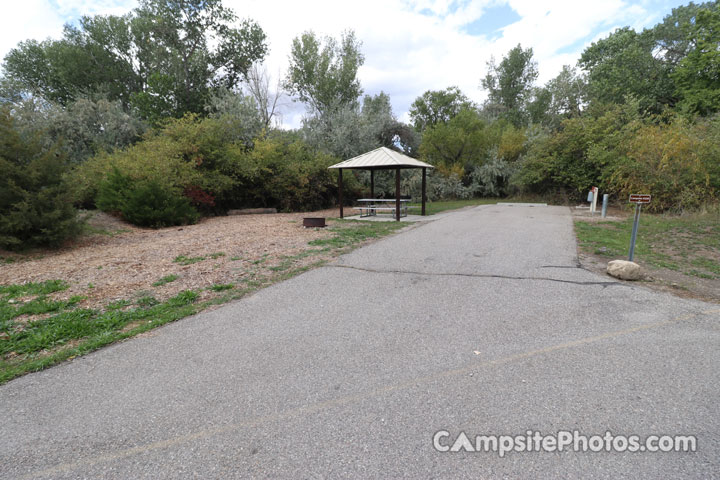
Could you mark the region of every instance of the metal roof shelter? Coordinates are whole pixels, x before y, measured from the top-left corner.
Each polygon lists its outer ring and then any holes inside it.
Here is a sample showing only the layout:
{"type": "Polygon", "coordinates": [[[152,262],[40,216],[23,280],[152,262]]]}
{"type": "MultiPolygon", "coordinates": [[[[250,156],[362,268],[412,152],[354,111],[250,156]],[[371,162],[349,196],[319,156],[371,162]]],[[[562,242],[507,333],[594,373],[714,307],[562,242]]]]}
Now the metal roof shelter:
{"type": "Polygon", "coordinates": [[[426,215],[426,173],[428,168],[435,168],[431,165],[420,161],[385,147],[379,148],[329,167],[329,169],[338,169],[339,174],[338,179],[340,214],[340,218],[343,218],[343,196],[342,169],[359,169],[370,170],[371,176],[371,197],[374,197],[374,170],[390,170],[394,169],[396,172],[396,190],[395,195],[396,201],[395,210],[396,220],[400,221],[400,169],[422,168],[422,215],[426,215]]]}

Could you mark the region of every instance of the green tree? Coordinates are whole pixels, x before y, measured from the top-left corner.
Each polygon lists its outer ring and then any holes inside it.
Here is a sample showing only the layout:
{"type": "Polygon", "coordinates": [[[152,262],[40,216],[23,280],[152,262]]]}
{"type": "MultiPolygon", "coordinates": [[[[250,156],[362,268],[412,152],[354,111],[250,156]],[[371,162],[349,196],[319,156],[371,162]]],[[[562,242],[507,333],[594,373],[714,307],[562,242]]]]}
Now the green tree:
{"type": "Polygon", "coordinates": [[[488,91],[488,97],[484,107],[490,114],[507,118],[516,126],[526,125],[528,120],[527,104],[530,100],[533,85],[538,75],[537,64],[533,59],[533,48],[523,49],[519,43],[515,48],[511,49],[498,65],[493,57],[487,64],[489,73],[481,81],[482,87],[488,91]]]}
{"type": "Polygon", "coordinates": [[[323,41],[312,32],[306,32],[293,40],[290,55],[290,64],[284,86],[290,94],[295,95],[303,102],[305,102],[312,113],[321,116],[325,116],[347,107],[355,108],[362,91],[356,72],[364,62],[364,57],[360,50],[361,42],[357,40],[353,31],[349,31],[342,34],[339,42],[333,38],[327,36],[323,41]]]}
{"type": "Polygon", "coordinates": [[[698,13],[703,10],[717,9],[720,4],[717,0],[705,3],[697,4],[690,2],[686,5],[673,8],[670,14],[664,17],[663,21],[653,27],[651,35],[654,40],[656,51],[655,56],[674,69],[695,47],[695,26],[698,13]]]}
{"type": "Polygon", "coordinates": [[[440,123],[425,130],[420,148],[420,155],[423,160],[437,167],[440,173],[463,175],[473,167],[482,164],[486,156],[490,144],[486,131],[486,125],[476,111],[467,109],[461,111],[446,123],[440,123]]]}
{"type": "Polygon", "coordinates": [[[73,208],[71,190],[63,178],[67,168],[65,157],[56,149],[44,149],[36,135],[22,136],[18,131],[8,110],[3,108],[0,112],[0,184],[0,248],[13,249],[21,249],[40,246],[59,246],[66,240],[79,233],[80,227],[77,216],[77,211],[73,208]]]}
{"type": "Polygon", "coordinates": [[[467,97],[462,92],[457,86],[451,86],[444,90],[433,91],[429,90],[415,100],[411,106],[409,114],[414,127],[421,132],[427,128],[434,126],[440,123],[446,123],[464,109],[471,109],[475,108],[474,103],[467,97]]]}
{"type": "Polygon", "coordinates": [[[718,47],[720,43],[720,5],[712,9],[706,9],[698,11],[695,23],[690,30],[689,35],[693,40],[693,47],[679,63],[672,76],[676,83],[678,95],[681,99],[680,106],[684,111],[705,115],[720,111],[720,51],[718,47]]]}
{"type": "Polygon", "coordinates": [[[105,16],[83,17],[77,26],[66,25],[62,40],[30,41],[22,42],[5,57],[4,68],[6,78],[20,85],[29,93],[65,105],[84,95],[103,94],[109,101],[120,100],[127,109],[131,104],[153,123],[166,116],[180,116],[187,112],[202,113],[211,91],[220,87],[233,88],[239,83],[254,62],[263,58],[267,51],[264,31],[250,19],[238,23],[233,11],[224,7],[219,0],[142,0],[138,8],[125,16],[105,16]]]}
{"type": "Polygon", "coordinates": [[[27,135],[37,135],[46,149],[55,148],[63,152],[71,164],[78,165],[97,153],[110,151],[128,146],[138,140],[147,127],[137,116],[124,110],[120,101],[96,100],[81,97],[64,107],[55,103],[46,102],[36,98],[27,98],[13,105],[13,114],[17,128],[27,135]]]}
{"type": "Polygon", "coordinates": [[[595,42],[583,52],[579,61],[580,67],[587,73],[589,98],[593,102],[622,104],[629,95],[639,99],[641,108],[650,113],[660,113],[665,105],[673,106],[676,100],[668,66],[660,59],[653,55],[656,46],[652,32],[648,30],[639,34],[629,27],[617,30],[604,39],[595,42]]]}
{"type": "Polygon", "coordinates": [[[532,122],[552,127],[557,129],[563,119],[580,116],[587,97],[587,84],[583,75],[578,72],[572,67],[566,65],[556,77],[547,82],[545,86],[535,90],[534,97],[528,106],[528,111],[532,122]]]}

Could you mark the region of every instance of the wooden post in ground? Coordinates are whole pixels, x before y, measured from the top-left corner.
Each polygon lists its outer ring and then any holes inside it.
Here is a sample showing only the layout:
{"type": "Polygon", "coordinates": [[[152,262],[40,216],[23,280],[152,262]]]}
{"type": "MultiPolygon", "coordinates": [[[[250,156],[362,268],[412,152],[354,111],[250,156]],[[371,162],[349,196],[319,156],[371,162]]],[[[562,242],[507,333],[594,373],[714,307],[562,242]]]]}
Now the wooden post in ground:
{"type": "Polygon", "coordinates": [[[421,215],[424,216],[426,215],[426,172],[427,168],[423,167],[422,170],[422,194],[421,192],[422,200],[421,215]]]}
{"type": "Polygon", "coordinates": [[[400,221],[400,203],[401,205],[400,198],[400,168],[396,169],[396,203],[396,221],[400,221]]]}
{"type": "Polygon", "coordinates": [[[342,169],[338,169],[339,174],[338,179],[339,197],[339,201],[340,217],[342,220],[343,216],[343,184],[342,169]]]}

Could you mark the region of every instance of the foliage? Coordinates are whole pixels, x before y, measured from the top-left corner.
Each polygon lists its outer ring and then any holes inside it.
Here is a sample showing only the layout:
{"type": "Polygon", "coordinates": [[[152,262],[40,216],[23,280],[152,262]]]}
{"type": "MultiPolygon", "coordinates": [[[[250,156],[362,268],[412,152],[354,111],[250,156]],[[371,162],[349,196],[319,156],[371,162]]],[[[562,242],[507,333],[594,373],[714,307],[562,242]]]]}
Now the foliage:
{"type": "Polygon", "coordinates": [[[650,32],[637,33],[628,27],[617,30],[609,36],[594,43],[584,51],[578,64],[587,72],[589,95],[592,101],[603,103],[623,103],[628,95],[632,95],[639,100],[642,110],[652,113],[661,113],[663,105],[671,105],[675,103],[674,93],[668,70],[661,60],[657,59],[653,54],[655,43],[650,32]]]}
{"type": "Polygon", "coordinates": [[[180,119],[169,120],[160,128],[146,133],[142,141],[124,150],[99,154],[74,171],[73,178],[81,199],[90,204],[96,196],[100,184],[115,167],[134,181],[150,179],[162,185],[166,189],[182,190],[193,187],[213,196],[216,206],[221,209],[227,208],[231,201],[231,192],[234,182],[233,177],[246,149],[242,139],[247,138],[243,126],[236,123],[229,117],[200,119],[192,114],[180,119]]]}
{"type": "Polygon", "coordinates": [[[219,87],[234,88],[254,62],[264,57],[267,51],[264,31],[250,19],[238,23],[233,11],[224,7],[219,0],[142,0],[138,8],[124,16],[106,16],[82,17],[78,26],[66,25],[62,40],[23,41],[5,57],[4,69],[7,77],[18,82],[29,93],[66,106],[83,94],[104,93],[110,101],[119,100],[126,108],[132,105],[151,123],[158,123],[165,115],[180,116],[187,112],[201,113],[211,91],[219,87]]]}
{"type": "Polygon", "coordinates": [[[496,64],[493,57],[487,64],[488,72],[481,82],[482,87],[488,91],[488,98],[484,106],[486,110],[496,115],[507,119],[516,126],[524,126],[527,122],[527,104],[530,99],[533,84],[538,76],[537,64],[533,59],[533,48],[525,49],[519,44],[505,55],[500,63],[496,64]]]}
{"type": "Polygon", "coordinates": [[[615,106],[591,116],[565,120],[559,133],[543,135],[534,142],[513,181],[520,189],[538,193],[565,190],[576,199],[580,199],[591,186],[597,186],[603,191],[624,200],[631,193],[650,193],[654,200],[647,208],[651,211],[680,210],[694,209],[717,198],[720,191],[720,167],[716,161],[720,152],[716,142],[720,134],[720,123],[717,119],[693,124],[676,116],[642,118],[638,112],[639,106],[637,102],[633,105],[615,106]]]}
{"type": "Polygon", "coordinates": [[[206,110],[211,118],[219,119],[235,132],[235,139],[240,140],[249,147],[252,146],[253,140],[261,134],[266,126],[265,121],[254,98],[254,97],[233,92],[227,89],[220,89],[211,96],[206,107],[206,110]]]}
{"type": "Polygon", "coordinates": [[[716,155],[709,155],[697,128],[686,124],[683,120],[679,119],[669,124],[652,125],[644,124],[629,137],[625,138],[620,148],[626,152],[626,156],[618,155],[604,176],[609,189],[621,198],[626,198],[629,194],[650,192],[653,196],[652,203],[646,208],[650,211],[673,210],[677,211],[694,210],[716,197],[720,191],[720,184],[717,180],[719,168],[716,155]]]}
{"type": "Polygon", "coordinates": [[[363,92],[357,77],[357,71],[364,62],[364,57],[360,50],[361,44],[356,38],[353,30],[342,33],[340,42],[329,36],[322,40],[313,32],[309,31],[294,39],[292,43],[289,66],[285,86],[289,93],[298,96],[301,101],[307,104],[311,112],[320,116],[326,116],[346,107],[353,108],[357,105],[357,99],[363,92]]]}
{"type": "Polygon", "coordinates": [[[372,96],[366,95],[363,99],[362,109],[346,106],[324,116],[317,116],[305,119],[303,123],[303,137],[312,148],[323,151],[342,159],[351,158],[382,146],[402,151],[409,155],[417,155],[419,141],[414,131],[408,126],[396,120],[393,114],[389,96],[381,91],[378,95],[372,96]]]}
{"type": "Polygon", "coordinates": [[[498,157],[497,153],[493,153],[487,162],[480,166],[475,167],[471,174],[471,187],[475,195],[490,197],[498,197],[507,195],[509,193],[508,188],[510,178],[514,172],[514,165],[509,162],[498,157]]]}
{"type": "Polygon", "coordinates": [[[36,98],[26,98],[14,104],[12,108],[16,124],[25,134],[35,134],[42,138],[44,148],[48,149],[55,145],[66,154],[71,164],[79,164],[98,153],[126,147],[138,140],[147,127],[137,116],[125,112],[120,101],[109,101],[102,98],[95,100],[81,97],[64,107],[58,104],[46,102],[36,98]]]}
{"type": "Polygon", "coordinates": [[[696,21],[688,28],[690,37],[694,39],[694,47],[679,62],[677,68],[671,75],[676,84],[678,95],[681,99],[680,107],[683,111],[695,114],[706,115],[720,111],[720,51],[717,46],[720,42],[720,4],[714,8],[701,10],[697,13],[696,21]]]}
{"type": "Polygon", "coordinates": [[[432,127],[438,124],[447,122],[464,110],[474,109],[475,105],[462,93],[458,87],[452,86],[444,90],[436,91],[428,90],[415,100],[411,106],[409,115],[415,129],[422,132],[427,128],[432,127]]]}
{"type": "Polygon", "coordinates": [[[564,118],[571,118],[580,116],[587,97],[587,85],[585,76],[579,73],[573,68],[566,65],[558,75],[543,87],[535,90],[534,97],[528,106],[528,112],[533,123],[540,124],[557,129],[564,118]]]}
{"type": "Polygon", "coordinates": [[[120,213],[124,219],[136,225],[154,228],[192,223],[197,220],[198,214],[188,199],[175,189],[154,179],[135,181],[114,168],[106,180],[100,186],[97,201],[98,208],[107,212],[120,213]]]}
{"type": "Polygon", "coordinates": [[[81,225],[76,211],[71,204],[73,200],[69,186],[63,179],[63,175],[67,169],[67,158],[56,148],[44,149],[37,135],[25,136],[21,135],[8,111],[4,108],[0,113],[0,168],[2,174],[0,178],[0,247],[8,249],[21,249],[39,246],[58,246],[79,233],[81,225]]]}
{"type": "Polygon", "coordinates": [[[486,124],[474,110],[463,110],[446,123],[440,123],[427,129],[424,133],[420,151],[421,158],[428,163],[435,166],[440,172],[446,172],[459,167],[461,172],[467,165],[480,165],[484,159],[489,146],[489,140],[485,134],[486,124]]]}
{"type": "Polygon", "coordinates": [[[112,198],[113,192],[136,188],[132,185],[139,182],[164,197],[177,197],[183,193],[199,208],[205,212],[222,212],[232,208],[251,207],[274,207],[284,210],[322,208],[331,204],[336,195],[335,178],[326,168],[336,161],[329,155],[313,151],[307,144],[293,136],[279,133],[256,138],[251,149],[245,143],[245,131],[228,117],[199,119],[193,115],[169,121],[162,128],[147,134],[141,142],[122,151],[98,155],[76,170],[73,177],[86,197],[95,198],[101,184],[107,185],[102,195],[102,208],[112,210],[123,202],[112,198]],[[119,181],[127,181],[127,185],[109,188],[112,179],[119,181]],[[113,169],[119,169],[120,176],[112,176],[107,180],[113,169]]]}

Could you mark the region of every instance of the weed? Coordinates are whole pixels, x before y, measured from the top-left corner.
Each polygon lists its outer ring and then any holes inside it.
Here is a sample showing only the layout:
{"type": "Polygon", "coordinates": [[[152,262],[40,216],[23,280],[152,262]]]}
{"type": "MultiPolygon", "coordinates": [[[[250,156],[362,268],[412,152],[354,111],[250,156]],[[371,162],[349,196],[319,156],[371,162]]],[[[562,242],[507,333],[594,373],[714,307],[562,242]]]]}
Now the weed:
{"type": "Polygon", "coordinates": [[[259,265],[265,262],[266,261],[269,254],[263,254],[261,258],[253,261],[251,263],[254,265],[259,265]]]}
{"type": "Polygon", "coordinates": [[[145,307],[145,308],[154,306],[158,304],[159,302],[155,297],[151,296],[143,296],[137,300],[137,305],[141,307],[145,307]]]}
{"type": "Polygon", "coordinates": [[[152,284],[152,286],[157,287],[165,285],[174,281],[178,279],[180,277],[179,276],[175,274],[171,274],[161,278],[157,281],[152,284]]]}
{"type": "Polygon", "coordinates": [[[195,257],[188,257],[184,255],[179,255],[172,261],[181,265],[190,265],[196,263],[197,263],[206,259],[207,258],[203,256],[195,257]]]}

